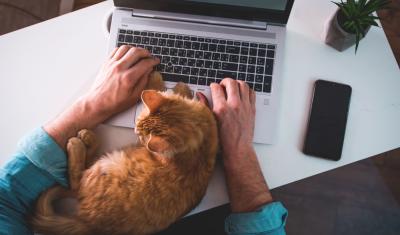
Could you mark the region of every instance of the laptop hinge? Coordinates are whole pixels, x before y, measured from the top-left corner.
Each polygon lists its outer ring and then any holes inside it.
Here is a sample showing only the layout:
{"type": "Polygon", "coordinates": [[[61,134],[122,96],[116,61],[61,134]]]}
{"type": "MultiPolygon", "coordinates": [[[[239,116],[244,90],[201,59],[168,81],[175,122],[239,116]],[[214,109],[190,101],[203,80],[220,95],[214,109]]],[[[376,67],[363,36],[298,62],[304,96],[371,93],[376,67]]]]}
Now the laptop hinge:
{"type": "Polygon", "coordinates": [[[225,18],[204,16],[187,14],[166,12],[155,11],[132,9],[132,16],[136,17],[151,18],[155,19],[176,21],[185,22],[205,24],[233,27],[252,29],[263,30],[267,30],[267,23],[263,22],[233,19],[229,19],[225,18]]]}

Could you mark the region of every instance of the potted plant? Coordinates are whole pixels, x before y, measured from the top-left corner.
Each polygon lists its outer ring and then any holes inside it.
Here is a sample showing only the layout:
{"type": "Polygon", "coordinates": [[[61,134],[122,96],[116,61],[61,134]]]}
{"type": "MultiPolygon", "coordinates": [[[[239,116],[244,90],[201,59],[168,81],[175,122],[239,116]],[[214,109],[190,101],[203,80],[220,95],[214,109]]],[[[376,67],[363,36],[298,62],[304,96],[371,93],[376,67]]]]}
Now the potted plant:
{"type": "Polygon", "coordinates": [[[358,46],[361,39],[365,37],[371,26],[375,26],[380,27],[376,21],[379,17],[373,15],[373,12],[384,8],[391,2],[388,0],[348,0],[345,2],[342,0],[339,2],[332,2],[338,6],[338,9],[329,21],[325,39],[325,43],[340,51],[344,50],[355,44],[355,53],[357,52],[358,46]]]}

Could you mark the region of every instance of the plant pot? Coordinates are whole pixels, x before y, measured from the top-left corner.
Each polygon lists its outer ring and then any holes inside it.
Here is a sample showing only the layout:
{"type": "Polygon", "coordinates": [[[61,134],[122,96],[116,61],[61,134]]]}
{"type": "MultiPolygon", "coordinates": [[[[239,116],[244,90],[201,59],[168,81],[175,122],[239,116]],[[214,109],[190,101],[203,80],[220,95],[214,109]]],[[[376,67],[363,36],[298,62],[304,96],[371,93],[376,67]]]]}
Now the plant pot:
{"type": "MultiPolygon", "coordinates": [[[[328,46],[329,45],[339,51],[343,51],[348,48],[356,44],[356,35],[352,33],[347,32],[340,26],[338,18],[340,13],[340,9],[338,7],[338,9],[335,13],[329,20],[327,24],[326,34],[325,38],[325,42],[328,46]]],[[[365,33],[364,35],[369,31],[370,27],[365,28],[365,33]]],[[[361,37],[360,40],[362,39],[361,37]]]]}

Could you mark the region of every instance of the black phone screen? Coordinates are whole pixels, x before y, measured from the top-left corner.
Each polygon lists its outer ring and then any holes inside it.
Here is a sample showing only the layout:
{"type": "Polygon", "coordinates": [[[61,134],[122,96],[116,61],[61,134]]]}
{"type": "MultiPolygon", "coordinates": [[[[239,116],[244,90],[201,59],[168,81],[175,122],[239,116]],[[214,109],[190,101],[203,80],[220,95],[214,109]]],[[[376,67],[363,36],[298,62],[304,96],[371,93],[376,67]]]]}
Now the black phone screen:
{"type": "Polygon", "coordinates": [[[308,126],[303,151],[305,154],[335,160],[339,160],[341,156],[345,133],[351,93],[352,89],[349,85],[342,84],[321,80],[316,80],[314,88],[314,92],[310,114],[308,122],[308,126]]]}

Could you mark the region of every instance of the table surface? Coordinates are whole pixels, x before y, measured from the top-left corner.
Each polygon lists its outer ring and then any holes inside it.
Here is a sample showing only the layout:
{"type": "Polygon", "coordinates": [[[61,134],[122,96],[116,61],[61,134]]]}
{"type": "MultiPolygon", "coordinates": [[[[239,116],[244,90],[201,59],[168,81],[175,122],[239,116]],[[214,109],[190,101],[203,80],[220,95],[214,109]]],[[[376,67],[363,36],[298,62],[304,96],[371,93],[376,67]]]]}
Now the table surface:
{"type": "MultiPolygon", "coordinates": [[[[277,144],[271,145],[255,145],[261,167],[271,189],[372,156],[386,151],[400,147],[400,72],[383,30],[374,26],[362,41],[356,56],[353,48],[341,53],[323,44],[322,35],[325,21],[335,12],[335,6],[328,0],[296,0],[287,27],[282,78],[282,94],[277,144]],[[336,162],[305,156],[301,151],[314,81],[320,78],[348,84],[353,88],[352,97],[342,157],[340,161],[336,162]]],[[[108,39],[103,27],[106,16],[113,8],[112,2],[108,1],[62,16],[0,37],[0,141],[0,166],[9,160],[19,139],[30,130],[45,123],[59,113],[91,86],[100,67],[107,57],[108,39]]],[[[206,195],[201,203],[192,213],[196,213],[228,202],[223,174],[219,165],[211,181],[206,195]]],[[[96,129],[104,143],[103,151],[134,142],[136,138],[130,129],[112,127],[103,125],[96,129]]]]}

